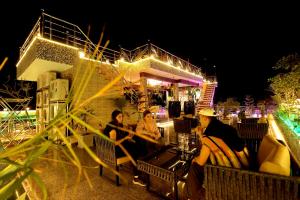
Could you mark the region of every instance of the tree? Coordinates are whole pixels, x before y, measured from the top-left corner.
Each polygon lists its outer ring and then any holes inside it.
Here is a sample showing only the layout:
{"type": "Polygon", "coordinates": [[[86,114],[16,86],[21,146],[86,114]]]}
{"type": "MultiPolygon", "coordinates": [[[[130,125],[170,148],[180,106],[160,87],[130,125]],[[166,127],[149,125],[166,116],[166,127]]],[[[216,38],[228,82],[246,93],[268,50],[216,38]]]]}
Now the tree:
{"type": "Polygon", "coordinates": [[[296,52],[295,54],[291,54],[287,56],[284,56],[276,62],[275,66],[273,66],[273,69],[278,70],[294,71],[298,71],[296,70],[299,69],[300,63],[300,57],[296,52]]]}
{"type": "Polygon", "coordinates": [[[277,62],[273,68],[276,70],[280,71],[277,75],[269,79],[270,85],[271,88],[274,94],[273,99],[280,105],[280,109],[289,113],[294,106],[296,102],[296,99],[299,98],[300,84],[300,56],[297,54],[291,54],[293,55],[289,55],[282,58],[277,62]]]}
{"type": "Polygon", "coordinates": [[[246,108],[246,113],[251,114],[252,114],[252,112],[254,105],[254,98],[250,95],[246,95],[245,97],[244,104],[246,108]]]}
{"type": "Polygon", "coordinates": [[[230,112],[235,111],[240,107],[240,103],[233,98],[227,98],[225,102],[218,102],[217,105],[218,109],[216,110],[223,110],[223,115],[226,116],[230,113],[230,112]]]}

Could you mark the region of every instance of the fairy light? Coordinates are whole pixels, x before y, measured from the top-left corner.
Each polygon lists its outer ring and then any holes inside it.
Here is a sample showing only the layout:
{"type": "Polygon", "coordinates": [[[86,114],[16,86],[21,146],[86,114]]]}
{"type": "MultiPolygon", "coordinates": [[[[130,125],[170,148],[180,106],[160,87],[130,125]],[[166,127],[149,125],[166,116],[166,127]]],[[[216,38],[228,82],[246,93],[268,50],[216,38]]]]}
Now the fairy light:
{"type": "Polygon", "coordinates": [[[85,57],[85,53],[81,51],[79,53],[79,57],[82,58],[84,58],[85,57]]]}
{"type": "Polygon", "coordinates": [[[19,60],[17,64],[16,65],[17,68],[19,64],[26,55],[28,51],[31,47],[37,38],[38,37],[34,37],[33,39],[26,49],[22,56],[19,60]]]}
{"type": "MultiPolygon", "coordinates": [[[[172,60],[168,59],[168,61],[164,62],[160,60],[155,58],[154,54],[151,54],[150,57],[144,58],[134,62],[132,62],[133,64],[147,60],[152,60],[166,65],[172,68],[190,75],[195,76],[202,79],[205,83],[205,80],[201,74],[201,73],[192,72],[187,69],[182,69],[181,63],[181,61],[179,65],[175,66],[172,60]]],[[[26,55],[29,50],[35,41],[37,39],[45,41],[58,45],[76,50],[80,50],[78,48],[70,45],[65,44],[48,39],[44,38],[38,34],[33,38],[33,39],[26,49],[16,65],[18,67],[20,63],[26,55]]],[[[88,58],[87,59],[84,53],[80,51],[79,54],[79,58],[91,61],[95,61],[100,63],[104,63],[103,62],[96,60],[88,58]]],[[[119,60],[119,61],[124,62],[126,62],[122,56],[119,60]]],[[[106,64],[111,64],[109,60],[106,60],[106,64]]],[[[212,82],[208,81],[206,82],[210,83],[212,82]]],[[[216,83],[218,82],[213,82],[216,83]]]]}
{"type": "Polygon", "coordinates": [[[49,42],[50,43],[51,43],[61,46],[69,48],[76,50],[78,50],[78,48],[70,45],[65,44],[58,42],[48,39],[42,37],[38,35],[37,36],[36,35],[26,49],[22,56],[19,60],[17,64],[16,63],[17,68],[18,66],[23,59],[26,55],[29,50],[33,44],[37,39],[49,42]]]}
{"type": "Polygon", "coordinates": [[[188,74],[194,76],[198,77],[199,78],[203,79],[203,76],[201,75],[195,74],[197,73],[190,72],[175,66],[170,64],[169,61],[165,62],[162,61],[157,59],[150,56],[150,57],[145,58],[135,61],[131,63],[126,61],[124,61],[118,60],[125,63],[133,64],[137,64],[141,62],[147,61],[148,60],[152,60],[168,66],[175,69],[188,74]]]}

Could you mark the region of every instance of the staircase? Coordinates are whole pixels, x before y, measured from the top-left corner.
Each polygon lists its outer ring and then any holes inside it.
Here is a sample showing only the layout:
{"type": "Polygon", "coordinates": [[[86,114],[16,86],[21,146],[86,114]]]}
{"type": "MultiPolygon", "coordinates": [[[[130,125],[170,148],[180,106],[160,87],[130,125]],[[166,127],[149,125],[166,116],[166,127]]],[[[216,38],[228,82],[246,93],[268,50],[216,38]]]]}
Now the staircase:
{"type": "MultiPolygon", "coordinates": [[[[120,95],[124,95],[126,99],[130,101],[131,104],[136,104],[138,103],[139,95],[139,91],[135,88],[133,87],[132,83],[128,82],[125,78],[121,78],[121,80],[113,86],[110,90],[114,92],[115,93],[119,93],[120,95]]],[[[104,67],[102,64],[101,68],[103,68],[98,70],[98,74],[102,76],[105,80],[109,82],[111,81],[120,74],[118,70],[115,66],[111,65],[104,67]]]]}
{"type": "Polygon", "coordinates": [[[197,103],[196,108],[197,113],[202,109],[208,107],[212,107],[213,103],[213,99],[215,91],[215,89],[217,85],[216,83],[209,83],[204,86],[205,90],[204,88],[204,95],[202,99],[203,100],[201,100],[197,103]]]}

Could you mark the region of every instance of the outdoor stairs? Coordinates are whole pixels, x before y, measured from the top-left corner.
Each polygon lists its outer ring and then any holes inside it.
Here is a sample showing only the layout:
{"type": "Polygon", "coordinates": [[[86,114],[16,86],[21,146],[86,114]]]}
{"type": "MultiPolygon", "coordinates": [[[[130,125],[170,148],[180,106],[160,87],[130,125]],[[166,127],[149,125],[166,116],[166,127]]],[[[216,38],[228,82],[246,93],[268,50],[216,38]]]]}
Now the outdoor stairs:
{"type": "MultiPolygon", "coordinates": [[[[135,104],[137,108],[138,101],[139,99],[138,90],[133,87],[130,83],[123,78],[113,86],[110,90],[111,93],[113,93],[118,97],[124,96],[128,101],[129,99],[130,104],[135,104]]],[[[116,78],[119,74],[119,71],[112,65],[104,69],[98,70],[99,75],[101,75],[108,83],[114,79],[115,76],[116,78]]]]}
{"type": "Polygon", "coordinates": [[[213,99],[215,91],[216,85],[217,87],[216,83],[211,83],[206,85],[206,90],[205,88],[203,99],[198,102],[196,106],[196,109],[197,113],[202,109],[206,107],[212,107],[213,103],[213,99]]]}

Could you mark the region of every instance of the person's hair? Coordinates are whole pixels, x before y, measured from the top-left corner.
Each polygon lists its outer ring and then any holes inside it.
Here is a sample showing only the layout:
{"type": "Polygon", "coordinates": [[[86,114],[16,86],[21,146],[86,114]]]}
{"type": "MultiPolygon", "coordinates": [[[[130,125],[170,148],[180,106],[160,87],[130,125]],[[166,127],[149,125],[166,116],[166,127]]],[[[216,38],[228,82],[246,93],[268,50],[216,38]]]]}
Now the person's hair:
{"type": "Polygon", "coordinates": [[[112,121],[117,121],[116,118],[118,115],[122,113],[121,111],[116,109],[116,110],[113,111],[111,117],[112,117],[112,121]]]}
{"type": "Polygon", "coordinates": [[[144,119],[147,114],[151,114],[151,112],[149,110],[145,110],[143,113],[143,117],[144,119]]]}

